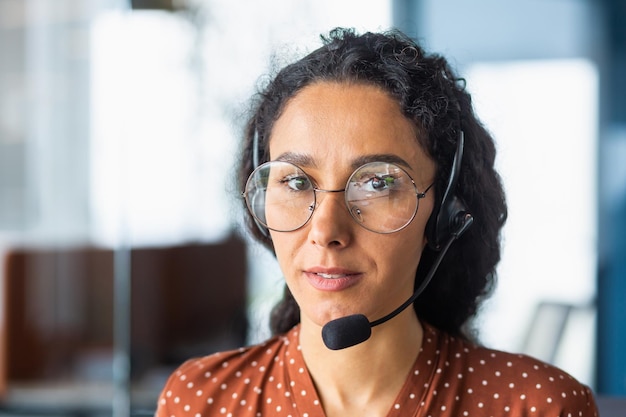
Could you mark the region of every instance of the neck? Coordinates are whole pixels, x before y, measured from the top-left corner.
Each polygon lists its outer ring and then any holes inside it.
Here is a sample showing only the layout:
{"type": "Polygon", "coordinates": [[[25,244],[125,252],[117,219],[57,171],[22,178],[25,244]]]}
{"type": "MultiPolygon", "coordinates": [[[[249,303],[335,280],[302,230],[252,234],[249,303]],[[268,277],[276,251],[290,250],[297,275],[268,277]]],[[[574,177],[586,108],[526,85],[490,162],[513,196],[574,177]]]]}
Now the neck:
{"type": "Polygon", "coordinates": [[[362,410],[366,410],[373,415],[385,415],[401,388],[416,359],[422,342],[423,330],[413,308],[408,308],[392,320],[372,329],[372,336],[367,341],[355,346],[337,351],[329,350],[324,344],[321,338],[321,327],[303,319],[301,327],[300,342],[304,358],[325,410],[327,416],[336,415],[365,415],[362,410]]]}

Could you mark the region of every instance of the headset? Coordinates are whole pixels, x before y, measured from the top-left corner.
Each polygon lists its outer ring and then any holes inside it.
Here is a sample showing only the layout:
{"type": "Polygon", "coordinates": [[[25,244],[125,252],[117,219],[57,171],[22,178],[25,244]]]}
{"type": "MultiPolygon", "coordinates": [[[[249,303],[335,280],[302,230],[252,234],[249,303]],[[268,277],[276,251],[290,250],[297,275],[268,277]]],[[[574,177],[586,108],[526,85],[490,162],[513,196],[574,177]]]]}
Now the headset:
{"type": "Polygon", "coordinates": [[[444,244],[454,235],[458,236],[465,231],[473,219],[461,198],[455,192],[456,187],[460,173],[464,147],[464,133],[461,128],[458,135],[455,153],[447,186],[443,194],[443,198],[436,204],[427,223],[426,232],[429,247],[436,251],[441,250],[444,244]]]}

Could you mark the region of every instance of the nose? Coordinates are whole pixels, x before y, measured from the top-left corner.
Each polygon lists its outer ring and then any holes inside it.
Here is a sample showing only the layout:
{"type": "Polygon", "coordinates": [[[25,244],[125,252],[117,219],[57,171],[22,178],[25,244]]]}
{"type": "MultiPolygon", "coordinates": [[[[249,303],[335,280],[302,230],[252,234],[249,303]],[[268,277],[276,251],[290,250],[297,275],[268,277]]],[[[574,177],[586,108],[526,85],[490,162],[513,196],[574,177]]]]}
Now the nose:
{"type": "Polygon", "coordinates": [[[316,194],[316,206],[309,223],[309,238],[310,242],[318,246],[326,248],[339,248],[346,247],[349,243],[352,237],[352,226],[354,222],[351,217],[345,205],[343,190],[317,190],[316,194]]]}

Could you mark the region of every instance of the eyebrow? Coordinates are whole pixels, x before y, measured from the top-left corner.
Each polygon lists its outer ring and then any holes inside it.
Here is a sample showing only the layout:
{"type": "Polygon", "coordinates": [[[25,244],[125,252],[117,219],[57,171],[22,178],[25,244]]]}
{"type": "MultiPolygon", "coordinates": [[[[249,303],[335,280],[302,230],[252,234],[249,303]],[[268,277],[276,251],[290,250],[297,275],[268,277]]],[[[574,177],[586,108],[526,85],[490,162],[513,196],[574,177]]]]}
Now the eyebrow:
{"type": "Polygon", "coordinates": [[[391,163],[402,166],[408,169],[412,169],[409,163],[403,159],[399,156],[394,154],[371,154],[369,155],[364,155],[357,158],[352,162],[352,167],[355,169],[365,164],[372,162],[378,162],[391,163]]]}
{"type": "Polygon", "coordinates": [[[279,161],[288,162],[301,167],[316,167],[316,164],[314,160],[310,155],[293,152],[286,152],[279,155],[274,161],[279,161]]]}
{"type": "MultiPolygon", "coordinates": [[[[402,166],[408,169],[412,169],[409,163],[397,155],[393,154],[369,154],[358,157],[351,162],[352,169],[356,169],[368,163],[375,162],[391,163],[402,166]]],[[[277,157],[275,160],[280,161],[288,162],[301,167],[317,167],[315,160],[310,155],[293,152],[285,152],[277,157]]]]}

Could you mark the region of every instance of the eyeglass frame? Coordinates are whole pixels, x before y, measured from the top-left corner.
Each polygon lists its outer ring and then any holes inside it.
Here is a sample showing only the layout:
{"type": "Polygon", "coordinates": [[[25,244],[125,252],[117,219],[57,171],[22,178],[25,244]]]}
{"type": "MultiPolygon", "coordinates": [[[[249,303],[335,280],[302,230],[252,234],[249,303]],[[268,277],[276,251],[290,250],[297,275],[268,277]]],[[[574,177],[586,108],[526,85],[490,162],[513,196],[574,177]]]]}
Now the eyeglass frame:
{"type": "MultiPolygon", "coordinates": [[[[312,177],[301,167],[291,162],[280,160],[271,160],[259,165],[250,173],[246,181],[245,190],[240,194],[245,200],[248,211],[259,227],[282,233],[286,233],[296,231],[304,227],[311,220],[318,205],[317,193],[334,193],[347,192],[349,187],[351,178],[362,168],[368,165],[378,163],[392,165],[402,171],[408,178],[413,186],[415,193],[417,203],[412,215],[402,227],[389,231],[379,231],[366,227],[363,222],[356,219],[349,206],[345,196],[344,197],[344,203],[352,219],[359,225],[365,229],[374,233],[381,234],[389,234],[399,232],[411,224],[417,214],[419,207],[419,200],[425,198],[428,191],[434,186],[435,182],[432,182],[423,192],[419,192],[417,185],[409,173],[403,168],[395,163],[384,161],[370,161],[358,167],[349,175],[344,188],[342,189],[329,190],[316,187],[312,177]],[[247,195],[248,186],[254,174],[259,171],[264,167],[273,163],[282,163],[290,165],[296,168],[304,173],[309,181],[313,192],[313,204],[309,207],[310,213],[307,219],[299,226],[289,230],[280,230],[269,227],[265,222],[258,218],[253,209],[247,195]]],[[[264,234],[267,232],[261,229],[264,234]]]]}

